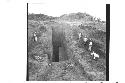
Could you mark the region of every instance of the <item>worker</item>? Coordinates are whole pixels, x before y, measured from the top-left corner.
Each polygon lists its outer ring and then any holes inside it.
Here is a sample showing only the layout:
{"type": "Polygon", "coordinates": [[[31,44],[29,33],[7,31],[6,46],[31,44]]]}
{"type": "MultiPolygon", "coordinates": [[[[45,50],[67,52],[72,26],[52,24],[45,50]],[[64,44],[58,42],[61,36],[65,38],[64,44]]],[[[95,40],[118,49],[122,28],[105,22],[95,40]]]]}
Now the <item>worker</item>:
{"type": "Polygon", "coordinates": [[[83,39],[84,42],[87,42],[88,38],[85,36],[83,39]]]}
{"type": "Polygon", "coordinates": [[[34,36],[34,40],[37,41],[37,39],[38,41],[37,36],[35,31],[33,35],[34,36]]]}
{"type": "Polygon", "coordinates": [[[99,55],[93,51],[91,54],[94,58],[94,59],[99,58],[99,55]]]}
{"type": "Polygon", "coordinates": [[[79,37],[79,40],[82,36],[82,33],[78,33],[79,37]]]}
{"type": "Polygon", "coordinates": [[[90,41],[89,44],[89,49],[88,47],[89,51],[91,51],[92,45],[92,41],[90,41]]]}

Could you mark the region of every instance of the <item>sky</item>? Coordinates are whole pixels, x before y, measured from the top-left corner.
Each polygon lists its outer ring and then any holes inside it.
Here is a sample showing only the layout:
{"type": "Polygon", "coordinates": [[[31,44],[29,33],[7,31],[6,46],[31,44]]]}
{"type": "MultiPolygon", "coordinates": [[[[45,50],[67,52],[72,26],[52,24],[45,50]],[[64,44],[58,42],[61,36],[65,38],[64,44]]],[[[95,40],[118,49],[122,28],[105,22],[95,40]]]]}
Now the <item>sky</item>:
{"type": "Polygon", "coordinates": [[[28,8],[28,12],[31,13],[40,14],[38,13],[45,14],[51,16],[59,16],[64,14],[75,13],[80,12],[85,13],[85,12],[95,17],[99,18],[104,21],[106,20],[106,4],[105,0],[40,0],[42,1],[38,3],[34,2],[29,3],[28,8]]]}

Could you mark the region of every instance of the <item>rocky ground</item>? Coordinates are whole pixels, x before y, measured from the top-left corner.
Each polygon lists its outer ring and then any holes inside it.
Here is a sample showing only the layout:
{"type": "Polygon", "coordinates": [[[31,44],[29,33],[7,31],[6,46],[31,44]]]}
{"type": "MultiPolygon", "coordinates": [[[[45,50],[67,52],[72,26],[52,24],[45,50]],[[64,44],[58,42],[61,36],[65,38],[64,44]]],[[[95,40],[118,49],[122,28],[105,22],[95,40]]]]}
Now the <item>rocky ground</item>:
{"type": "Polygon", "coordinates": [[[93,18],[89,15],[80,13],[74,14],[75,13],[68,15],[63,15],[63,16],[49,19],[49,20],[44,18],[44,20],[38,19],[37,20],[33,18],[31,19],[30,15],[29,14],[28,25],[28,68],[29,80],[32,81],[80,81],[102,81],[106,80],[106,30],[106,26],[105,22],[100,21],[93,18]],[[66,59],[63,51],[60,51],[60,57],[59,62],[53,62],[52,59],[53,48],[52,41],[52,27],[57,27],[63,29],[64,34],[66,42],[65,40],[67,54],[68,58],[66,59]],[[92,41],[93,42],[93,46],[92,48],[95,52],[99,54],[99,58],[95,59],[93,57],[91,54],[91,50],[90,52],[85,46],[83,42],[84,37],[86,37],[92,41]],[[79,38],[78,34],[82,32],[82,36],[83,37],[79,38]]]}

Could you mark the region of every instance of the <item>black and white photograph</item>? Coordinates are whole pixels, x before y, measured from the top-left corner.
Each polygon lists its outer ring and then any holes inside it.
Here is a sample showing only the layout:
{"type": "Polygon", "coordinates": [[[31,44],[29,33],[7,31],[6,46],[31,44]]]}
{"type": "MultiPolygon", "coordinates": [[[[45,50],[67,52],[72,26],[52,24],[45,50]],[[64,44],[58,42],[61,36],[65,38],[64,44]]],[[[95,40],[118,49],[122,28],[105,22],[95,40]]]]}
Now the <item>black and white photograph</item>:
{"type": "Polygon", "coordinates": [[[125,65],[124,67],[125,59],[125,42],[125,27],[124,22],[125,14],[124,9],[125,7],[124,0],[0,0],[0,61],[0,83],[24,83],[31,82],[40,83],[38,82],[47,83],[79,83],[125,83],[125,65]]]}
{"type": "Polygon", "coordinates": [[[125,59],[125,42],[125,23],[124,0],[0,0],[0,83],[24,83],[31,82],[40,83],[38,82],[47,83],[91,83],[125,83],[125,65],[124,67],[125,59]]]}
{"type": "Polygon", "coordinates": [[[110,39],[106,39],[107,36],[109,38],[109,35],[107,35],[106,24],[106,4],[104,3],[103,5],[97,4],[91,5],[93,3],[88,3],[86,4],[90,4],[89,6],[75,3],[80,6],[73,6],[72,3],[68,4],[62,3],[63,5],[55,3],[56,7],[55,6],[53,7],[54,4],[50,3],[51,4],[41,3],[27,3],[27,35],[28,33],[27,42],[27,81],[107,81],[108,75],[108,66],[109,64],[106,59],[108,59],[107,57],[109,56],[107,51],[108,51],[109,40],[110,39]],[[102,6],[102,9],[97,9],[102,6]],[[97,12],[101,12],[97,14],[96,15],[97,12]],[[93,9],[93,11],[90,10],[93,9]]]}

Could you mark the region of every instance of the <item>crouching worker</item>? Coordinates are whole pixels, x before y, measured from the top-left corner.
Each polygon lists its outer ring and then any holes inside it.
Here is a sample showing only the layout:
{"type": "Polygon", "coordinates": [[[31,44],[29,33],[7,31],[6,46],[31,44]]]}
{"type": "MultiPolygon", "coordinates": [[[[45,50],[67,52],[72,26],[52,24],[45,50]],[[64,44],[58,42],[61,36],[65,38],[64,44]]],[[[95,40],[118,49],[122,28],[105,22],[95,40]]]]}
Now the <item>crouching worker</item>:
{"type": "Polygon", "coordinates": [[[93,51],[91,54],[96,61],[99,57],[100,56],[93,51]]]}

